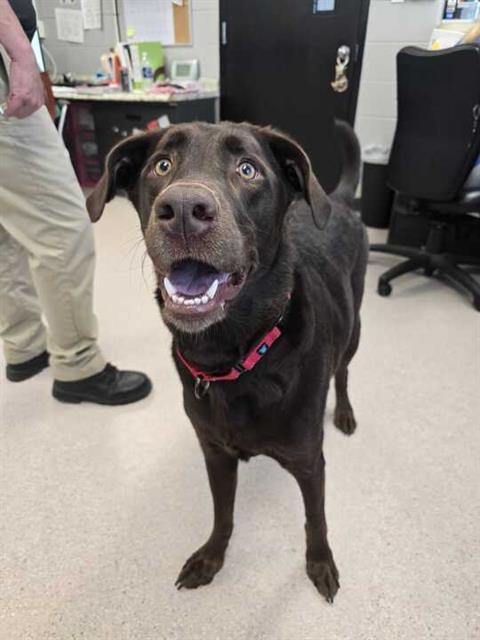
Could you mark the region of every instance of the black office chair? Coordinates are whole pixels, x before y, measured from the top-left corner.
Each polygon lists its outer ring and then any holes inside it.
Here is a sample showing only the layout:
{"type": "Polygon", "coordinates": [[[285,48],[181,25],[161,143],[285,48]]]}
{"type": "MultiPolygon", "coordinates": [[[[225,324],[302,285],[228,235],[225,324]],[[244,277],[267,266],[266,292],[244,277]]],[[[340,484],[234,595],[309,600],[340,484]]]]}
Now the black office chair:
{"type": "Polygon", "coordinates": [[[480,213],[480,185],[478,191],[463,192],[462,188],[480,152],[480,49],[475,45],[464,45],[441,51],[428,51],[415,47],[405,47],[397,55],[398,119],[389,165],[388,184],[396,193],[396,206],[428,219],[429,231],[425,246],[420,249],[405,246],[385,244],[372,244],[370,250],[402,256],[408,259],[385,272],[378,280],[378,294],[388,297],[392,290],[390,281],[403,274],[421,269],[429,276],[437,272],[460,284],[472,294],[474,307],[480,312],[480,284],[467,272],[457,265],[480,265],[480,256],[459,256],[446,252],[446,240],[467,221],[471,224],[473,215],[480,213]]]}

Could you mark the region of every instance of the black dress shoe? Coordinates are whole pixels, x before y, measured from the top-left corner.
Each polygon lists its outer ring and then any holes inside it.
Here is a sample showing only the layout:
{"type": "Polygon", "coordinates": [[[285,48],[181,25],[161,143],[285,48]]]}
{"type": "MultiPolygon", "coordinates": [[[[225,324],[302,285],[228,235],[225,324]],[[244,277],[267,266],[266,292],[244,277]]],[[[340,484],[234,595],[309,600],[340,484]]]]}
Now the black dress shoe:
{"type": "Polygon", "coordinates": [[[49,365],[49,355],[46,350],[39,355],[24,362],[16,364],[7,364],[6,369],[6,376],[9,381],[18,382],[26,380],[32,377],[41,371],[49,365]]]}
{"type": "Polygon", "coordinates": [[[81,380],[68,382],[55,380],[52,391],[54,398],[67,403],[78,403],[85,401],[107,405],[121,405],[135,402],[144,398],[151,392],[152,385],[148,377],[143,373],[131,371],[120,371],[111,364],[107,364],[104,370],[97,374],[81,380]]]}

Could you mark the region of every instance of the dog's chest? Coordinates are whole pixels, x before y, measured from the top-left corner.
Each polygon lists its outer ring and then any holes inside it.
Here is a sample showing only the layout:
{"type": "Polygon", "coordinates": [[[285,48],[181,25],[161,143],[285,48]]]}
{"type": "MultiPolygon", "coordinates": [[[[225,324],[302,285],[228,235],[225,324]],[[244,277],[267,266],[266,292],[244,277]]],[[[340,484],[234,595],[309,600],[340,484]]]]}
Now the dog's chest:
{"type": "Polygon", "coordinates": [[[278,449],[282,449],[292,422],[289,412],[285,410],[285,390],[280,379],[268,376],[257,380],[253,374],[248,385],[242,385],[240,389],[225,387],[228,383],[221,385],[213,383],[205,397],[199,400],[186,390],[185,399],[185,409],[199,437],[222,448],[228,452],[242,459],[261,454],[272,455],[278,449]]]}

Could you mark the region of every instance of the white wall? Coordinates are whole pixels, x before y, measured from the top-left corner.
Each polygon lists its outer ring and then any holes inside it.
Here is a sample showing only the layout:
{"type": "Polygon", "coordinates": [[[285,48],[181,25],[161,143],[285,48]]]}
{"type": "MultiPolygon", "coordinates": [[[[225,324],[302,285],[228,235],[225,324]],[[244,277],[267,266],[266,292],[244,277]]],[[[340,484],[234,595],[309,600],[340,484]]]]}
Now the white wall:
{"type": "Polygon", "coordinates": [[[406,45],[427,46],[433,29],[441,17],[444,0],[407,0],[402,3],[393,3],[389,0],[371,0],[366,42],[355,127],[363,146],[370,144],[390,145],[394,135],[396,120],[396,53],[406,45]]]}
{"type": "MultiPolygon", "coordinates": [[[[36,0],[38,16],[44,23],[45,33],[45,45],[54,58],[58,68],[58,73],[70,72],[81,75],[94,74],[100,67],[100,56],[116,43],[114,0],[102,0],[102,29],[85,31],[85,43],[77,44],[64,42],[57,39],[55,19],[55,7],[62,7],[61,0],[36,0]]],[[[218,79],[219,75],[219,0],[191,0],[192,8],[191,26],[193,46],[165,47],[167,63],[173,59],[181,59],[198,58],[200,62],[200,71],[202,76],[218,79]]],[[[79,9],[81,5],[79,0],[72,0],[69,8],[79,9]]],[[[122,4],[121,0],[119,4],[122,23],[122,4]]],[[[126,27],[122,24],[123,36],[126,27]]]]}

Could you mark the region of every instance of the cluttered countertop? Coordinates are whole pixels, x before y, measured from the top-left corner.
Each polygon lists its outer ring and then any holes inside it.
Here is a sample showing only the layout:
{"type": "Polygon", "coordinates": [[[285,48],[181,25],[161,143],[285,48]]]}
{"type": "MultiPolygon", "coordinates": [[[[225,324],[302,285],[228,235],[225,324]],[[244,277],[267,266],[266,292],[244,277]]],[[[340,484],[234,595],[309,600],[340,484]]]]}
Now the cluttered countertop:
{"type": "Polygon", "coordinates": [[[107,53],[100,57],[101,67],[94,76],[80,76],[67,73],[54,82],[52,89],[55,98],[69,100],[150,103],[162,102],[171,103],[205,99],[214,99],[219,97],[218,79],[200,77],[198,60],[172,60],[169,66],[169,76],[167,77],[165,59],[162,45],[158,42],[146,42],[124,43],[120,42],[107,53]]]}
{"type": "Polygon", "coordinates": [[[100,101],[137,102],[178,102],[203,99],[214,99],[219,97],[219,92],[216,90],[207,90],[200,88],[195,90],[171,91],[166,90],[161,92],[151,91],[123,91],[105,86],[81,86],[73,87],[69,86],[53,85],[52,90],[55,98],[69,100],[100,101]]]}

